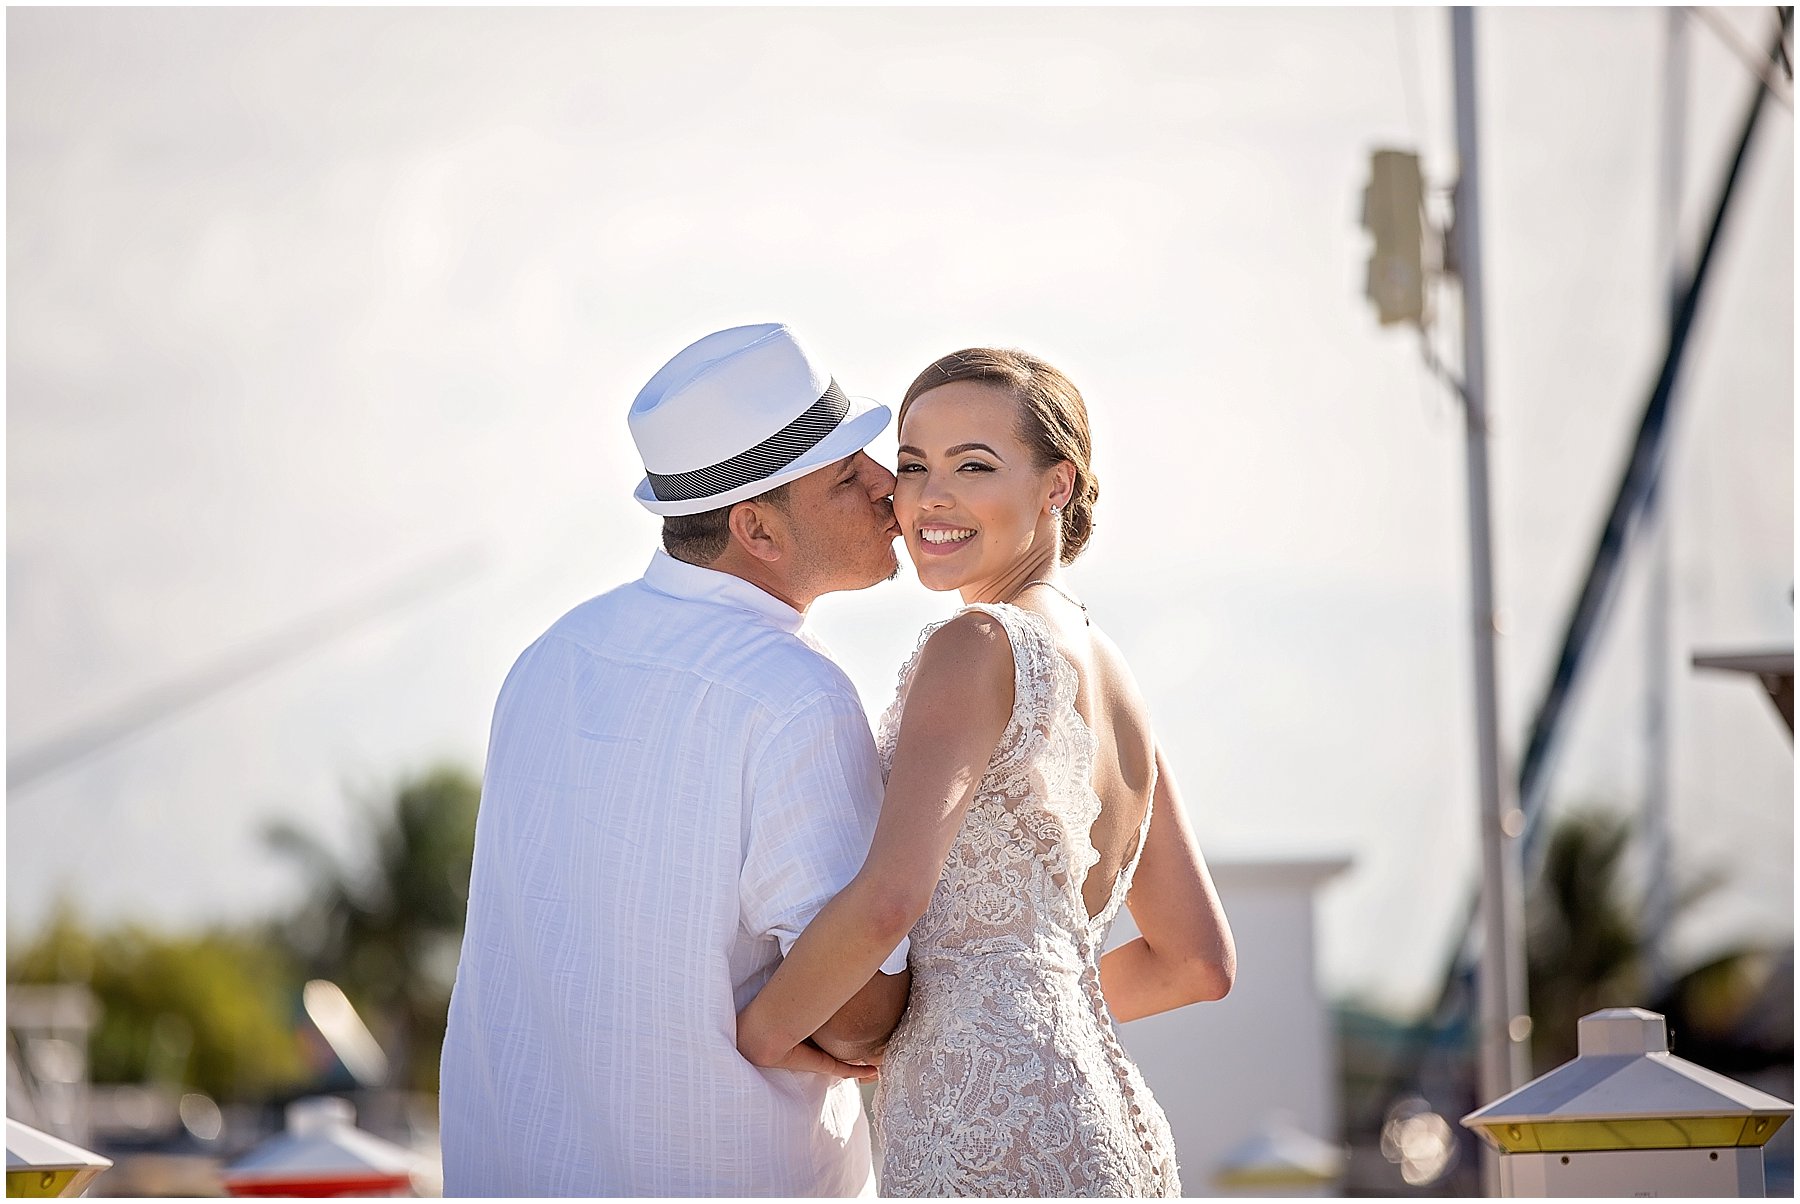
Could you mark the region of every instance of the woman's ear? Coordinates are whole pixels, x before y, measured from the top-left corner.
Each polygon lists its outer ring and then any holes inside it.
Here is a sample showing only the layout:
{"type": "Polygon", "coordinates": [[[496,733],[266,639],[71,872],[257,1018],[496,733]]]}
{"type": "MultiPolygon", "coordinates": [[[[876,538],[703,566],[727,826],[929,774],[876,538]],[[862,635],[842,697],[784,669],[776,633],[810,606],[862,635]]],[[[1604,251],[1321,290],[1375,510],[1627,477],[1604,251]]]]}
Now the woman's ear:
{"type": "Polygon", "coordinates": [[[1067,508],[1073,497],[1076,472],[1072,462],[1065,460],[1059,462],[1051,469],[1052,485],[1049,497],[1049,504],[1061,508],[1067,508]]]}
{"type": "Polygon", "coordinates": [[[753,557],[762,561],[772,563],[780,559],[783,550],[785,532],[778,530],[768,507],[761,503],[751,501],[734,505],[728,515],[727,524],[731,540],[753,557]]]}

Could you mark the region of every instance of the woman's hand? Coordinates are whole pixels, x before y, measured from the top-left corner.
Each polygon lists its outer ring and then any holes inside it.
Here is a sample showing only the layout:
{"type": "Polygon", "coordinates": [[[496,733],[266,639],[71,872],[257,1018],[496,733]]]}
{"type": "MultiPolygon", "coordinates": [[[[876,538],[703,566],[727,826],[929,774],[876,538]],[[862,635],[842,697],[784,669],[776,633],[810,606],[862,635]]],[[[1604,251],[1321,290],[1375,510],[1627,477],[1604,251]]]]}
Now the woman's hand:
{"type": "Polygon", "coordinates": [[[856,1079],[861,1082],[873,1081],[878,1075],[878,1067],[873,1062],[866,1064],[844,1062],[827,1054],[809,1041],[804,1042],[775,1057],[768,1050],[758,1050],[754,1042],[746,1042],[741,1014],[738,1028],[740,1052],[752,1063],[767,1068],[775,1068],[828,1075],[832,1077],[856,1079]]]}

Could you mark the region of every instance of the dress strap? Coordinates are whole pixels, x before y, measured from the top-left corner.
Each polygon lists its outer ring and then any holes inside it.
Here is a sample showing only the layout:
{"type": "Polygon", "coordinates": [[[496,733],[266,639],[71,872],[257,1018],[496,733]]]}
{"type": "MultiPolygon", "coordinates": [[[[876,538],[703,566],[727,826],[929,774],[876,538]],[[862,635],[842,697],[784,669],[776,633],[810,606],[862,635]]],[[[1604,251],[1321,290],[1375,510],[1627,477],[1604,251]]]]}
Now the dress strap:
{"type": "Polygon", "coordinates": [[[1059,725],[1065,708],[1080,720],[1074,708],[1078,680],[1075,670],[1057,646],[1045,617],[1013,603],[971,603],[958,610],[958,616],[977,610],[997,620],[1009,639],[1014,659],[1014,706],[992,769],[1006,772],[1019,768],[1059,725]]]}

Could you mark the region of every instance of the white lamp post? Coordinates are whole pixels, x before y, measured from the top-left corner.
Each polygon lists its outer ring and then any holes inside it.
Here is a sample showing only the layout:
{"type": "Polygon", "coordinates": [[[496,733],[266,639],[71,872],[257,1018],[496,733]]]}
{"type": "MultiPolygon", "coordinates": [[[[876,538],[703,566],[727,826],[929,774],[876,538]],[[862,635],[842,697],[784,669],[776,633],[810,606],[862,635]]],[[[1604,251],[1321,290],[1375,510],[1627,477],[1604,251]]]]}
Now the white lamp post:
{"type": "Polygon", "coordinates": [[[1664,1016],[1635,1007],[1594,1012],[1578,1022],[1579,1057],[1462,1119],[1499,1153],[1502,1196],[1764,1196],[1763,1146],[1792,1114],[1792,1105],[1670,1054],[1664,1016]]]}
{"type": "Polygon", "coordinates": [[[38,1197],[79,1196],[104,1171],[113,1165],[112,1161],[85,1149],[31,1127],[9,1117],[6,1123],[7,1197],[38,1197]]]}

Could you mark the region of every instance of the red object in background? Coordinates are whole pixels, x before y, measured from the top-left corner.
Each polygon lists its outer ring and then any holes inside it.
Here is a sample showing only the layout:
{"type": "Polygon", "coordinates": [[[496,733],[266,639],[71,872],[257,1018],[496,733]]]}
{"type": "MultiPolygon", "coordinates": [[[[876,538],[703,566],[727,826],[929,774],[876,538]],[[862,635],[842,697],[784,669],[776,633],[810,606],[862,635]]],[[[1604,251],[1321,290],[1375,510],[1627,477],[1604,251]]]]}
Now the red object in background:
{"type": "Polygon", "coordinates": [[[408,1196],[414,1194],[414,1173],[421,1168],[418,1154],[354,1127],[354,1110],[350,1102],[329,1096],[296,1101],[288,1107],[286,1131],[268,1140],[225,1171],[222,1179],[233,1197],[329,1197],[408,1196]]]}
{"type": "Polygon", "coordinates": [[[391,1196],[408,1196],[412,1194],[412,1180],[409,1174],[382,1176],[300,1179],[289,1181],[268,1180],[255,1182],[238,1182],[228,1185],[233,1197],[275,1197],[298,1198],[391,1196]]]}

